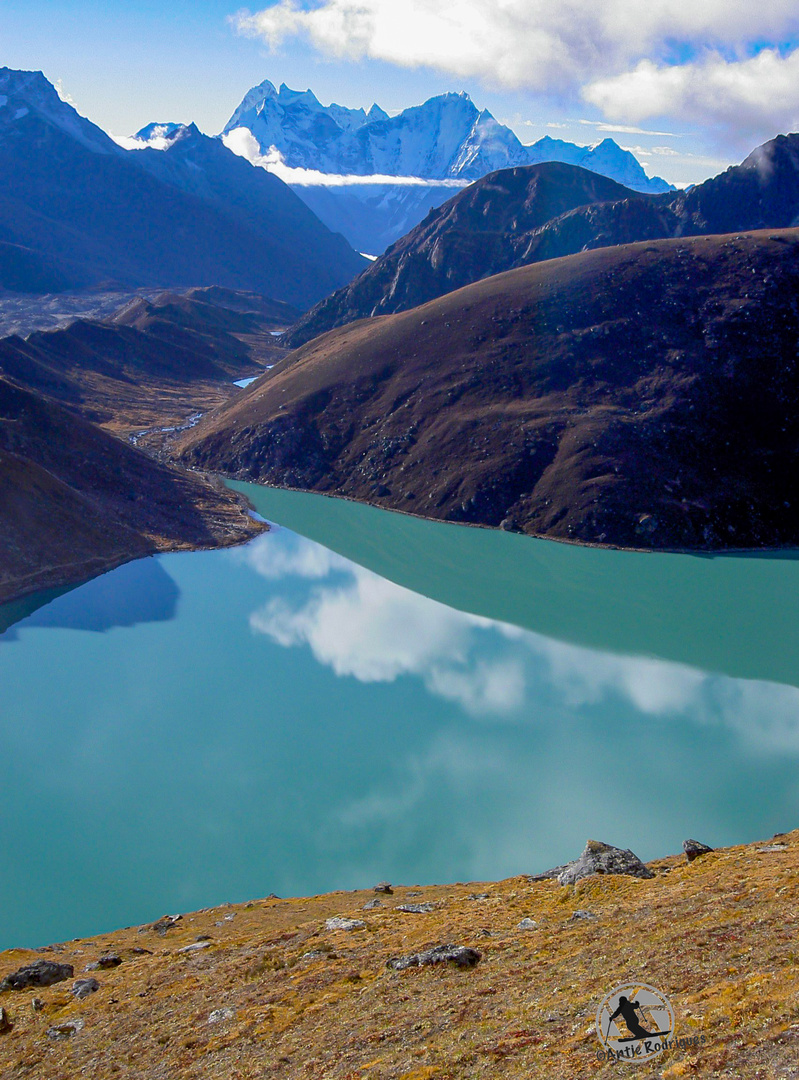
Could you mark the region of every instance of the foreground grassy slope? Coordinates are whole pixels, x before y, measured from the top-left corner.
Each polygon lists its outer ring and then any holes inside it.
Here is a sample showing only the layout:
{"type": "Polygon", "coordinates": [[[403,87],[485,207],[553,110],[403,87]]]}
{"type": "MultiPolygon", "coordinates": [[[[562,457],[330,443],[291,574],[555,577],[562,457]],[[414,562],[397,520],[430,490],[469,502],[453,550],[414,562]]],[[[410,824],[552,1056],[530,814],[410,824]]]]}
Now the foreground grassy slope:
{"type": "Polygon", "coordinates": [[[53,1080],[75,1075],[96,1078],[252,1080],[266,1076],[388,1080],[458,1080],[469,1077],[572,1078],[616,1076],[619,1066],[597,1062],[594,1015],[603,995],[628,978],[654,984],[670,997],[676,1016],[675,1036],[706,1036],[699,1052],[669,1051],[635,1073],[645,1078],[681,1076],[775,1078],[795,1076],[799,1053],[799,965],[796,941],[799,894],[799,831],[770,842],[719,850],[688,865],[682,856],[653,861],[654,879],[590,876],[572,887],[520,877],[498,883],[400,888],[371,911],[362,909],[374,894],[364,891],[292,900],[271,898],[189,914],[164,933],[134,928],[38,950],[16,949],[0,954],[0,977],[42,958],[73,965],[76,979],[103,954],[116,953],[123,962],[112,970],[94,970],[100,989],[81,1002],[71,995],[72,978],[51,987],[0,993],[13,1028],[0,1036],[0,1075],[53,1080]],[[400,971],[386,969],[387,959],[446,942],[476,947],[483,958],[468,971],[444,965],[400,971]],[[324,921],[339,914],[364,920],[361,930],[327,930],[324,921]],[[46,1031],[73,1018],[84,1021],[83,1029],[59,1041],[46,1031]],[[396,908],[407,901],[435,905],[427,914],[405,914],[396,908]],[[522,918],[534,918],[537,928],[519,929],[522,918]]]}
{"type": "Polygon", "coordinates": [[[644,548],[713,550],[789,546],[799,544],[799,502],[794,495],[799,449],[797,350],[799,335],[799,229],[634,244],[583,253],[499,274],[408,311],[353,323],[310,341],[179,441],[186,462],[238,478],[341,495],[434,518],[515,529],[531,535],[644,548]]]}

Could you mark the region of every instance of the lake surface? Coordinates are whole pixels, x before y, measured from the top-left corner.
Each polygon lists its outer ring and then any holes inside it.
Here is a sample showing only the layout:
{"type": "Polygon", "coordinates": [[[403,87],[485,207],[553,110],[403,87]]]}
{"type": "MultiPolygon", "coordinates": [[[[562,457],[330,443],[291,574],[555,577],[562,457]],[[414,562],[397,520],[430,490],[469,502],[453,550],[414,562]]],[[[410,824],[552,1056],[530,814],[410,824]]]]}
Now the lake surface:
{"type": "Polygon", "coordinates": [[[261,514],[279,526],[241,549],[161,556],[132,563],[76,589],[0,607],[0,816],[3,833],[0,880],[0,946],[37,945],[155,919],[163,914],[276,893],[283,896],[368,886],[383,878],[402,883],[489,879],[541,870],[576,856],[589,836],[633,849],[645,859],[676,851],[689,835],[715,846],[746,841],[796,826],[799,803],[799,563],[795,558],[706,558],[593,550],[422,520],[320,496],[245,487],[261,514]]]}

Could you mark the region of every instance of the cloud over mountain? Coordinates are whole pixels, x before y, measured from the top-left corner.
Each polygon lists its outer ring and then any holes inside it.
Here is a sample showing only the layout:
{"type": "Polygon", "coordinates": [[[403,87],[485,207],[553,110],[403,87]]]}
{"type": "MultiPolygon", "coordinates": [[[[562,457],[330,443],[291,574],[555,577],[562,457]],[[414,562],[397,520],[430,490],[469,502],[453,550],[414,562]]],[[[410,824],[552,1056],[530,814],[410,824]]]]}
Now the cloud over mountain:
{"type": "Polygon", "coordinates": [[[407,68],[429,68],[507,88],[582,96],[615,120],[632,122],[649,117],[669,116],[717,130],[720,139],[736,139],[735,120],[742,119],[745,140],[797,126],[799,112],[794,106],[799,82],[799,54],[789,51],[799,32],[799,10],[791,0],[775,0],[756,6],[742,0],[654,0],[644,5],[635,0],[607,0],[602,4],[579,0],[552,3],[547,0],[464,0],[454,9],[442,0],[409,0],[400,7],[390,0],[322,0],[309,7],[292,0],[280,0],[259,12],[240,12],[231,19],[240,33],[261,38],[274,50],[289,38],[304,38],[321,54],[346,60],[376,59],[407,68]]]}

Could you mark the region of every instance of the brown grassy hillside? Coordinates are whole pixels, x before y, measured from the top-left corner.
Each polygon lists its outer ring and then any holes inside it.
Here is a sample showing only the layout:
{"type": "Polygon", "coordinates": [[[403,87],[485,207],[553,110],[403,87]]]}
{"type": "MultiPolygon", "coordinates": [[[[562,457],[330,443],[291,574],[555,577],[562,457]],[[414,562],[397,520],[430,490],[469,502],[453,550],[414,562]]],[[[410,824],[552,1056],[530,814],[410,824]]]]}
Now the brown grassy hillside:
{"type": "Polygon", "coordinates": [[[0,993],[10,1028],[0,1034],[0,1074],[7,1078],[121,1080],[259,1080],[266,1076],[328,1080],[457,1080],[500,1077],[541,1080],[616,1077],[622,1067],[641,1078],[712,1077],[783,1080],[799,1071],[799,956],[796,943],[799,902],[799,831],[768,842],[720,850],[687,864],[681,855],[652,862],[652,880],[594,875],[571,886],[519,877],[500,882],[395,888],[376,908],[363,910],[374,894],[364,891],[290,900],[271,898],[184,915],[169,929],[131,928],[46,948],[0,952],[0,978],[31,962],[44,959],[73,965],[74,977],[51,986],[0,993]],[[667,1050],[649,1065],[615,1065],[596,1061],[595,1011],[603,996],[626,979],[653,984],[669,997],[675,1013],[675,1038],[705,1038],[697,1050],[667,1050]],[[463,970],[444,964],[395,972],[385,962],[444,942],[470,946],[482,954],[477,966],[463,970]],[[96,978],[100,988],[81,1001],[70,992],[75,978],[96,978]],[[341,915],[362,920],[363,928],[327,930],[326,919],[341,915]],[[114,968],[84,969],[110,953],[122,960],[114,968]],[[428,913],[402,913],[400,903],[431,903],[428,913]],[[536,921],[532,930],[518,927],[524,917],[536,921]]]}
{"type": "Polygon", "coordinates": [[[634,547],[704,549],[779,547],[799,544],[799,502],[794,495],[799,452],[799,230],[785,230],[637,244],[588,252],[500,274],[403,313],[353,323],[322,336],[292,353],[238,398],[204,420],[178,441],[187,463],[244,479],[341,495],[434,518],[515,529],[531,535],[634,547]]]}

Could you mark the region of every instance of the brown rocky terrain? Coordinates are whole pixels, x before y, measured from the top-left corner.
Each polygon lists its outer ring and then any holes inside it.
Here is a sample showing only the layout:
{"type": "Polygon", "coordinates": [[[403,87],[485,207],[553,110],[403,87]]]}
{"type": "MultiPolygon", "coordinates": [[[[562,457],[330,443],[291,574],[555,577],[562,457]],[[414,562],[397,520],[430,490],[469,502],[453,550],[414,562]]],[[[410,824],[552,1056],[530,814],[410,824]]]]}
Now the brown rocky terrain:
{"type": "Polygon", "coordinates": [[[43,397],[0,378],[0,604],[33,591],[87,579],[120,563],[159,551],[223,546],[241,542],[262,530],[230,492],[153,459],[119,439],[43,397]]]}
{"type": "Polygon", "coordinates": [[[640,195],[583,169],[555,163],[503,170],[484,177],[443,204],[353,280],[304,315],[286,337],[289,344],[297,347],[318,334],[360,318],[406,310],[467,284],[513,268],[590,249],[656,239],[790,227],[799,223],[799,134],[780,136],[758,148],[741,164],[689,190],[655,196],[640,195]]]}
{"type": "Polygon", "coordinates": [[[148,427],[179,425],[193,412],[206,411],[226,400],[234,391],[232,381],[261,374],[265,365],[285,355],[271,331],[285,328],[298,314],[289,305],[244,293],[215,289],[194,289],[185,294],[163,293],[151,299],[136,298],[105,320],[78,319],[63,329],[33,332],[24,338],[15,335],[0,340],[0,373],[29,389],[34,390],[79,412],[83,416],[123,435],[148,427]]]}
{"type": "Polygon", "coordinates": [[[69,966],[47,969],[59,982],[0,991],[0,1072],[4,1077],[61,1080],[68,1077],[204,1080],[259,1080],[264,1076],[362,1080],[454,1080],[502,1077],[539,1080],[617,1076],[626,1065],[599,1060],[595,1018],[602,997],[627,980],[653,985],[672,1002],[678,1046],[630,1069],[648,1080],[700,1076],[783,1080],[796,1075],[799,1058],[799,967],[796,944],[799,903],[799,831],[764,842],[717,850],[688,861],[682,854],[648,863],[649,878],[594,873],[570,885],[522,876],[500,882],[393,888],[390,893],[365,890],[298,899],[269,898],[211,909],[38,949],[12,949],[0,954],[0,980],[36,962],[69,966]],[[406,967],[388,963],[444,944],[475,951],[479,961],[463,968],[452,962],[406,967]]]}
{"type": "Polygon", "coordinates": [[[187,463],[237,478],[340,495],[433,518],[516,529],[531,535],[640,548],[714,550],[794,546],[799,542],[799,513],[794,480],[799,449],[797,359],[799,324],[799,230],[789,230],[654,242],[598,250],[511,271],[469,286],[405,313],[366,320],[333,331],[296,350],[251,387],[177,440],[187,463]]]}

